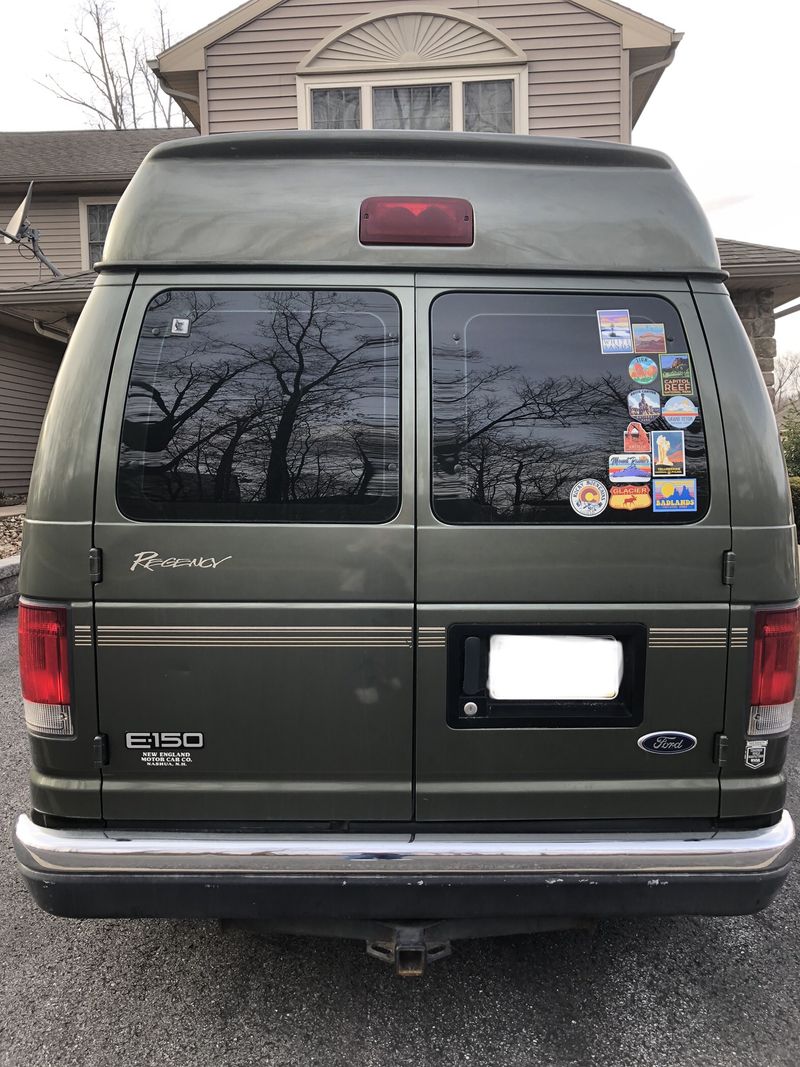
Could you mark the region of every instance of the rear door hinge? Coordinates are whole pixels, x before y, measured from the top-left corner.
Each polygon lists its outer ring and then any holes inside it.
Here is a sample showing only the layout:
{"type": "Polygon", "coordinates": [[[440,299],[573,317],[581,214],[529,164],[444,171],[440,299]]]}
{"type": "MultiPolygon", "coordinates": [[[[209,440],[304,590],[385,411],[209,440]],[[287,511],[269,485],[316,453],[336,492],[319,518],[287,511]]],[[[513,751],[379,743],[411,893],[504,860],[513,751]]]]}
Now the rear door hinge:
{"type": "Polygon", "coordinates": [[[724,585],[732,586],[734,581],[736,558],[735,551],[728,550],[723,553],[722,566],[722,581],[724,585]]]}
{"type": "Polygon", "coordinates": [[[714,762],[721,767],[725,765],[727,761],[728,737],[722,733],[715,736],[714,751],[714,762]]]}
{"type": "Polygon", "coordinates": [[[109,762],[109,750],[108,735],[104,734],[98,734],[93,739],[93,760],[94,766],[99,767],[106,766],[109,762]]]}
{"type": "Polygon", "coordinates": [[[89,574],[91,583],[96,584],[102,581],[102,551],[98,548],[94,547],[89,550],[89,574]]]}

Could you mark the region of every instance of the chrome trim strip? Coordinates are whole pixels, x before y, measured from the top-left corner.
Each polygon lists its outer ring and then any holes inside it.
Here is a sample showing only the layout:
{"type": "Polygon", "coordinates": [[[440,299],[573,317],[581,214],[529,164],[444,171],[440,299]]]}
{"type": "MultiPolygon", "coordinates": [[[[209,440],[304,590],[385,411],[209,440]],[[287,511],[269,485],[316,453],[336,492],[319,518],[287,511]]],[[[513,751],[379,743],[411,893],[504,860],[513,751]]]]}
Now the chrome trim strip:
{"type": "Polygon", "coordinates": [[[756,873],[781,867],[789,860],[795,844],[795,828],[786,811],[776,825],[764,829],[677,834],[474,835],[462,838],[445,835],[262,835],[223,833],[159,833],[155,832],[48,829],[33,823],[27,815],[19,816],[13,835],[17,860],[24,869],[45,874],[206,874],[217,873],[354,875],[380,873],[410,875],[437,874],[627,874],[756,873]]]}

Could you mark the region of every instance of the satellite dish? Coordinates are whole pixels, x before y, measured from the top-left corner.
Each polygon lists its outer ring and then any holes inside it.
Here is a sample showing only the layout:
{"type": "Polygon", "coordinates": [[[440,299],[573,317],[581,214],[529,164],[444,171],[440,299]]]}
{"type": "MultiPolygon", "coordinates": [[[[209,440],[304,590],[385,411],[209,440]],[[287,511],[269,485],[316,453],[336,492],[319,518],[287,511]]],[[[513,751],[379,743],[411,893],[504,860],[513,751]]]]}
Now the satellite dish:
{"type": "Polygon", "coordinates": [[[32,195],[33,183],[32,181],[29,186],[25,197],[15,212],[7,226],[3,239],[5,244],[11,244],[13,240],[19,237],[27,216],[32,195]]]}

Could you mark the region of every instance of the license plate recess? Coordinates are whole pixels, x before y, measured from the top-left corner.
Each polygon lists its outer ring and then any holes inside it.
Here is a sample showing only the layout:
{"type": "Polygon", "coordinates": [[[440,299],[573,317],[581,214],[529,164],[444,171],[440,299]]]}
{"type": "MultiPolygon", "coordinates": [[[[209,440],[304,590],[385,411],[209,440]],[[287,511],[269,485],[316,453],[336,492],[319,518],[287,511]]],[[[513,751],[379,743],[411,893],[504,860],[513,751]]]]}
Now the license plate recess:
{"type": "MultiPolygon", "coordinates": [[[[647,630],[643,624],[547,624],[519,625],[454,624],[447,630],[447,722],[458,729],[562,727],[566,728],[631,727],[642,723],[644,708],[644,688],[647,630]],[[507,674],[508,664],[528,647],[541,654],[540,642],[494,641],[495,670],[491,672],[493,640],[504,635],[519,637],[574,637],[604,639],[621,654],[621,675],[616,695],[610,696],[615,685],[607,686],[603,697],[527,699],[520,697],[519,692],[525,686],[507,674]]],[[[577,656],[584,654],[589,670],[609,660],[598,642],[560,642],[577,656]],[[587,651],[600,654],[599,660],[587,655],[587,651]]],[[[589,692],[593,687],[579,676],[570,688],[577,693],[589,692]]],[[[533,684],[530,691],[547,691],[547,687],[533,684]]],[[[576,675],[581,675],[581,664],[574,663],[576,675]]]]}

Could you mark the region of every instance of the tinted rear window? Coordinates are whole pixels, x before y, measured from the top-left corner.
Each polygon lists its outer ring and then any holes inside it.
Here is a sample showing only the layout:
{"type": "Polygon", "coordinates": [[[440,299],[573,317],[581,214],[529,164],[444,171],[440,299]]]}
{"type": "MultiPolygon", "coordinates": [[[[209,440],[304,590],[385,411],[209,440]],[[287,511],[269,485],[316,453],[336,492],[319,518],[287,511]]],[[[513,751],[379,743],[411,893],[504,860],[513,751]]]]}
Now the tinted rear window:
{"type": "Polygon", "coordinates": [[[119,460],[118,499],[122,512],[133,519],[171,521],[232,521],[381,522],[392,518],[399,505],[399,308],[393,297],[382,292],[282,290],[212,291],[171,290],[158,295],[148,307],[138,341],[126,403],[119,460]]]}
{"type": "Polygon", "coordinates": [[[489,293],[446,293],[435,300],[431,313],[433,405],[433,508],[439,519],[450,524],[521,523],[675,523],[697,521],[708,509],[710,488],[703,424],[694,368],[681,322],[674,305],[659,297],[489,293]]]}

